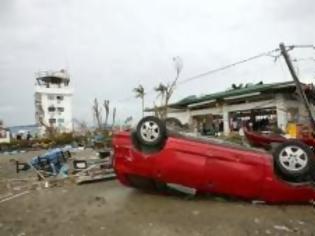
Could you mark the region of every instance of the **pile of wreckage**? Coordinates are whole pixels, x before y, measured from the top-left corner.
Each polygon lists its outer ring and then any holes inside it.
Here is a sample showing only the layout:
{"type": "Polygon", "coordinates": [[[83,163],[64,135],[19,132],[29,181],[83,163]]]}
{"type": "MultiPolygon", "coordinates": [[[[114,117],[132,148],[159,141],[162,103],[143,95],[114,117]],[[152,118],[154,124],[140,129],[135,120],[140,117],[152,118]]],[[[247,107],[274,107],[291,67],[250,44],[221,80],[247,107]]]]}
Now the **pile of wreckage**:
{"type": "Polygon", "coordinates": [[[52,149],[41,155],[33,157],[30,161],[26,162],[16,161],[18,160],[12,160],[13,164],[15,165],[16,173],[34,171],[34,177],[23,178],[5,179],[0,180],[0,187],[2,191],[0,193],[0,203],[16,198],[29,193],[32,190],[39,190],[43,188],[48,188],[56,186],[62,186],[68,183],[80,184],[90,182],[115,179],[116,175],[113,168],[112,159],[113,154],[111,149],[106,149],[99,151],[97,156],[87,157],[76,157],[75,150],[69,147],[62,148],[58,148],[52,149]]]}
{"type": "Polygon", "coordinates": [[[111,179],[115,178],[115,175],[112,164],[112,153],[111,149],[106,149],[98,153],[98,157],[88,158],[77,158],[72,156],[71,148],[66,147],[64,148],[57,148],[50,150],[43,154],[32,158],[29,162],[25,162],[15,161],[16,168],[16,172],[27,171],[31,170],[35,172],[39,180],[45,181],[45,183],[49,183],[49,180],[54,180],[52,181],[67,179],[68,178],[72,180],[78,184],[82,183],[102,180],[111,179]]]}

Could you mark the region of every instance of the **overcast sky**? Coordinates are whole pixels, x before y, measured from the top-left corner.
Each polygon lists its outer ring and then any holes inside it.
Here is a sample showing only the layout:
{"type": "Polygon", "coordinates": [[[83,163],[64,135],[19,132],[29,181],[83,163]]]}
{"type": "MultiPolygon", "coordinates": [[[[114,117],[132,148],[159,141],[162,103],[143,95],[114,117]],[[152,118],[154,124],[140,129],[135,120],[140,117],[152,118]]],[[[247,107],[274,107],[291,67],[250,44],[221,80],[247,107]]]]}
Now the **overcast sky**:
{"type": "MultiPolygon", "coordinates": [[[[140,102],[132,97],[132,89],[140,83],[144,85],[146,90],[150,90],[161,81],[169,81],[176,75],[172,62],[172,57],[181,56],[184,65],[181,77],[183,79],[206,71],[277,47],[282,41],[288,44],[314,44],[315,0],[222,0],[218,1],[208,0],[91,0],[0,0],[0,117],[7,125],[34,124],[34,73],[40,70],[57,70],[65,67],[71,73],[71,84],[75,91],[73,102],[73,117],[81,120],[92,121],[91,106],[94,97],[111,100],[111,105],[117,106],[118,119],[123,120],[129,115],[140,117],[140,102]]],[[[213,75],[204,77],[178,87],[172,101],[175,101],[191,94],[204,94],[227,89],[232,83],[287,81],[291,79],[282,60],[275,63],[272,58],[267,57],[213,75]]],[[[309,82],[315,78],[315,61],[300,61],[297,65],[302,81],[309,82]]],[[[291,57],[302,58],[315,57],[315,50],[294,50],[291,57]]],[[[156,95],[150,93],[146,100],[146,106],[151,106],[156,95]]]]}

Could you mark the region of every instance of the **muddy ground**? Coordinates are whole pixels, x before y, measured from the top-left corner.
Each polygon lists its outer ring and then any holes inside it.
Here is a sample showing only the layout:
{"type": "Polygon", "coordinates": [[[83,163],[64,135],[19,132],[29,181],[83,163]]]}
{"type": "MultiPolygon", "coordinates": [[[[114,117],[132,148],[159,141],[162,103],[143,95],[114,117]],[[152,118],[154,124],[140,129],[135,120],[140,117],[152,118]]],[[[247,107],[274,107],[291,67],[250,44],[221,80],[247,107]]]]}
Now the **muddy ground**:
{"type": "MultiPolygon", "coordinates": [[[[192,198],[151,194],[146,193],[123,186],[115,180],[105,182],[101,182],[77,186],[68,182],[61,187],[47,188],[35,188],[28,193],[17,198],[0,203],[0,235],[6,236],[45,235],[67,236],[120,235],[155,235],[159,236],[168,235],[188,235],[192,236],[203,235],[297,235],[315,235],[315,210],[311,205],[299,206],[271,206],[238,201],[230,201],[221,198],[207,197],[198,197],[192,198]]],[[[28,159],[38,153],[32,152],[10,156],[0,156],[0,174],[2,186],[0,184],[0,194],[4,195],[6,190],[4,183],[9,179],[35,176],[32,172],[15,175],[13,165],[8,161],[12,159],[28,159]]],[[[84,151],[77,154],[79,156],[92,156],[96,154],[91,151],[84,151]]],[[[15,191],[24,191],[19,188],[15,191]]]]}

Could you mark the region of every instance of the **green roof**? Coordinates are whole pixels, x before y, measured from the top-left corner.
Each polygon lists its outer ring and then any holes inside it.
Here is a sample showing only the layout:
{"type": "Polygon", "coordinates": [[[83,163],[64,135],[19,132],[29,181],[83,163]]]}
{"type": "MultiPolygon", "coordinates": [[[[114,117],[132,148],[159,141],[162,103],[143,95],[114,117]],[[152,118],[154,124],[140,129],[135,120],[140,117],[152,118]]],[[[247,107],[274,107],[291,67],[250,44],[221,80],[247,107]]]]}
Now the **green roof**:
{"type": "Polygon", "coordinates": [[[170,105],[170,107],[184,107],[191,104],[209,101],[212,100],[223,99],[229,97],[242,95],[259,92],[271,92],[277,90],[281,90],[289,88],[295,87],[295,85],[294,81],[286,81],[288,82],[283,82],[268,84],[262,84],[250,85],[246,87],[237,89],[232,89],[220,92],[210,94],[197,97],[198,96],[192,95],[194,96],[189,96],[177,102],[170,105]]]}

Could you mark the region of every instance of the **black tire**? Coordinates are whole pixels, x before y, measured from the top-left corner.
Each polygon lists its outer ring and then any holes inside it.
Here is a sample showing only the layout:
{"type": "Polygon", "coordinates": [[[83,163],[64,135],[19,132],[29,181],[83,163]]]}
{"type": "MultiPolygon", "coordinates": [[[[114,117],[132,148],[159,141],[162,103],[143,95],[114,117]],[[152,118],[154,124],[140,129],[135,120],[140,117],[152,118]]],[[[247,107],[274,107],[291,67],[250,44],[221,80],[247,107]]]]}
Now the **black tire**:
{"type": "Polygon", "coordinates": [[[273,156],[274,166],[276,173],[286,181],[297,182],[303,182],[308,181],[311,175],[314,170],[315,163],[314,154],[312,150],[311,150],[309,146],[297,140],[289,140],[279,145],[274,149],[273,156]]]}
{"type": "Polygon", "coordinates": [[[134,148],[139,151],[143,153],[150,154],[158,152],[164,147],[165,142],[159,146],[152,147],[143,145],[140,142],[137,137],[136,131],[134,129],[131,133],[131,137],[133,145],[134,148]]]}
{"type": "Polygon", "coordinates": [[[179,130],[183,129],[183,125],[179,119],[172,117],[168,118],[165,119],[165,124],[168,129],[170,128],[171,129],[179,130]]]}
{"type": "Polygon", "coordinates": [[[137,126],[136,131],[136,137],[140,144],[146,147],[160,147],[164,144],[167,137],[167,132],[166,127],[164,122],[158,118],[153,116],[149,116],[142,119],[141,119],[137,126]]]}

